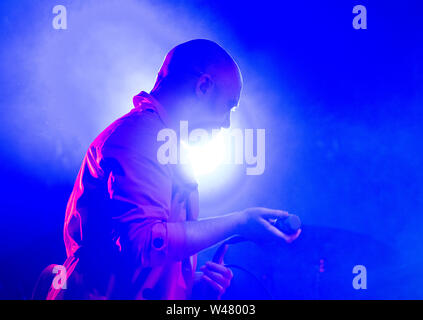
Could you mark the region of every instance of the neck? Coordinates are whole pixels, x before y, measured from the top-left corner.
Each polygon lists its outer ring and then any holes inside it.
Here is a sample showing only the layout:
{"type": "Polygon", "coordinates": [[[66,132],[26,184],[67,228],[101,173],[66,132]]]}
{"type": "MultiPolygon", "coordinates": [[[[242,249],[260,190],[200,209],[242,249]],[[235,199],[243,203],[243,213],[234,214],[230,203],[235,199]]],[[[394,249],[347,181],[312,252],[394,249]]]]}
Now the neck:
{"type": "Polygon", "coordinates": [[[154,88],[150,93],[150,95],[158,101],[163,107],[167,113],[169,117],[171,122],[171,126],[179,125],[179,119],[177,113],[178,108],[177,105],[177,98],[170,92],[169,91],[159,87],[160,88],[154,88]]]}

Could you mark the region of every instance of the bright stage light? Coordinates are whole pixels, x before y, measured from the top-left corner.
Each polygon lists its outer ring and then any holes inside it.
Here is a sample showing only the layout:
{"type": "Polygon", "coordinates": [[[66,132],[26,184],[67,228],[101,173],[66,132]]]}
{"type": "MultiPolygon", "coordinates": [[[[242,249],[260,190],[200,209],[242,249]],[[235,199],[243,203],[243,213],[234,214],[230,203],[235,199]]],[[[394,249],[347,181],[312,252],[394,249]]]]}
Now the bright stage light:
{"type": "Polygon", "coordinates": [[[207,141],[199,144],[188,144],[184,143],[183,145],[187,154],[188,160],[190,163],[194,174],[196,178],[208,175],[212,173],[222,164],[225,157],[227,151],[227,147],[222,130],[207,141]]]}

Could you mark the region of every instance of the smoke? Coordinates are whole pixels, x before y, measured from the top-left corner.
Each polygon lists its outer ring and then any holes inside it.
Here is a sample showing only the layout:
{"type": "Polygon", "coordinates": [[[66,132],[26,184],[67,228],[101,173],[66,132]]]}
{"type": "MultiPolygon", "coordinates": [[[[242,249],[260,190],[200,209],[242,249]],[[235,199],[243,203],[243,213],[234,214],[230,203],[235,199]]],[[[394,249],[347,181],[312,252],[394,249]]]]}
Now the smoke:
{"type": "MultiPolygon", "coordinates": [[[[50,165],[56,168],[62,175],[74,178],[73,174],[89,144],[96,135],[113,120],[132,109],[132,97],[140,91],[151,89],[159,67],[167,51],[180,42],[195,38],[219,39],[204,22],[196,21],[187,8],[176,7],[156,1],[115,0],[111,1],[85,0],[61,3],[67,8],[67,30],[57,30],[52,27],[53,14],[52,9],[57,3],[46,1],[35,4],[28,1],[17,4],[10,4],[3,9],[7,13],[3,23],[5,33],[9,38],[2,42],[1,80],[5,93],[2,99],[2,139],[14,142],[2,151],[15,160],[19,159],[28,168],[50,165]]],[[[214,25],[214,32],[218,31],[214,25]]]]}

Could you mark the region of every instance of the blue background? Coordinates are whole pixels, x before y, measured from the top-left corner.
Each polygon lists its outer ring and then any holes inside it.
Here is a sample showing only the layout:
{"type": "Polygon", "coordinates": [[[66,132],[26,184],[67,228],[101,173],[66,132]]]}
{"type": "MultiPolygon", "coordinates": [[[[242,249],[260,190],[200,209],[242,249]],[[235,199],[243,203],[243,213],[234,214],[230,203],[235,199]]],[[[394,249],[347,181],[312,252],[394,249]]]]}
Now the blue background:
{"type": "MultiPolygon", "coordinates": [[[[210,216],[257,205],[285,209],[300,216],[305,226],[302,240],[292,247],[267,249],[248,244],[237,245],[228,252],[228,261],[249,268],[277,298],[423,298],[422,249],[422,103],[423,99],[422,28],[422,11],[418,1],[217,1],[37,1],[1,1],[0,8],[0,177],[0,235],[0,298],[28,299],[39,271],[51,263],[62,263],[65,256],[62,234],[65,207],[84,153],[92,139],[109,123],[130,110],[132,96],[143,90],[150,90],[165,54],[178,43],[195,38],[207,38],[217,41],[235,57],[243,73],[245,87],[234,123],[243,128],[266,128],[266,170],[262,176],[246,176],[244,167],[233,166],[231,180],[217,173],[200,185],[202,216],[210,216]],[[352,289],[352,267],[357,264],[368,265],[369,291],[357,292],[352,289]],[[354,30],[352,8],[358,4],[367,6],[368,30],[354,30]],[[54,30],[52,9],[58,3],[67,7],[67,30],[54,30]],[[315,270],[322,258],[327,265],[324,274],[315,270]]],[[[234,280],[233,298],[239,296],[253,280],[243,271],[234,280]]],[[[257,285],[246,297],[269,298],[257,285]]],[[[204,260],[212,253],[204,252],[199,259],[204,260]]]]}

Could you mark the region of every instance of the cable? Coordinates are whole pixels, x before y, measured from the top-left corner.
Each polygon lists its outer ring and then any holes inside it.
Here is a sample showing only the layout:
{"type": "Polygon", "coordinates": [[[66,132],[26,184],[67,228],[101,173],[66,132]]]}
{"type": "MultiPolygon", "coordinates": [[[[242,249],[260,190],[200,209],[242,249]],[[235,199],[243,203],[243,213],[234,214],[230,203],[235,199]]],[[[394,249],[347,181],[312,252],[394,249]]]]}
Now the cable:
{"type": "Polygon", "coordinates": [[[267,288],[258,277],[251,272],[244,268],[240,266],[232,264],[226,264],[223,266],[230,268],[234,268],[243,271],[251,277],[255,279],[255,280],[259,285],[266,293],[270,298],[270,300],[274,300],[274,298],[270,291],[267,288]]]}

